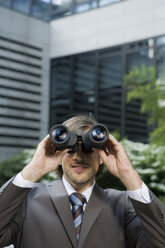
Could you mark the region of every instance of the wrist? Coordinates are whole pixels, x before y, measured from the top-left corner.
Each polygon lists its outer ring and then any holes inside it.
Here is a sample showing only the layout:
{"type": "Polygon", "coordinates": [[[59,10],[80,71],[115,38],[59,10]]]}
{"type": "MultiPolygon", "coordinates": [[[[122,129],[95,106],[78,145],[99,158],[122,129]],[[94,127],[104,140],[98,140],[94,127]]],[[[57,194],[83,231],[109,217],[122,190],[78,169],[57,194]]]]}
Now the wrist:
{"type": "Polygon", "coordinates": [[[121,181],[124,185],[127,190],[130,191],[136,190],[141,188],[142,187],[142,183],[143,183],[138,173],[134,170],[130,172],[125,175],[120,179],[121,181]]]}
{"type": "Polygon", "coordinates": [[[26,180],[30,181],[34,183],[36,182],[43,176],[40,169],[36,168],[34,168],[36,167],[32,165],[34,164],[29,163],[31,164],[29,164],[26,166],[24,168],[21,172],[21,174],[25,180],[26,180]]]}

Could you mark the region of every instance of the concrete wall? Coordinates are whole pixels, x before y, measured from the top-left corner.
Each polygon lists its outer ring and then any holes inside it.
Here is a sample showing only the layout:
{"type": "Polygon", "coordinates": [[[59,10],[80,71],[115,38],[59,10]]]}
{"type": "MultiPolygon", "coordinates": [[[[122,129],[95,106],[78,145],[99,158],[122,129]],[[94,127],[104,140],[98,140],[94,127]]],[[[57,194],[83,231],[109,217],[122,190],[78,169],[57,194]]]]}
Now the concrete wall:
{"type": "Polygon", "coordinates": [[[0,7],[0,161],[18,153],[23,149],[32,147],[36,145],[40,139],[44,137],[48,130],[49,100],[49,46],[50,28],[49,24],[36,19],[18,13],[2,7],[0,7]]]}
{"type": "Polygon", "coordinates": [[[50,54],[51,58],[74,54],[83,52],[117,45],[129,42],[143,39],[165,34],[165,0],[128,0],[80,14],[68,17],[51,22],[51,49],[50,54]]]}

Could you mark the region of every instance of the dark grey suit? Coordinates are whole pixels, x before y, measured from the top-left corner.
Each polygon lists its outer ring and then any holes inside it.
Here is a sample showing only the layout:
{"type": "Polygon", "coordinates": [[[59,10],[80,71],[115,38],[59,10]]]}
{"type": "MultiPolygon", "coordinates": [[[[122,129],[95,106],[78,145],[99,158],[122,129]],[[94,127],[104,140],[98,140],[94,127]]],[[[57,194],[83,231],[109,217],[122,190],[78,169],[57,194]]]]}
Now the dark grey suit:
{"type": "Polygon", "coordinates": [[[93,192],[85,210],[80,236],[79,244],[77,244],[76,236],[73,221],[70,205],[66,191],[61,180],[58,180],[48,185],[37,184],[31,189],[20,188],[10,183],[2,188],[0,198],[0,248],[13,242],[17,248],[85,248],[145,248],[154,247],[165,248],[165,206],[152,194],[153,201],[149,204],[144,204],[128,198],[126,192],[108,189],[104,191],[99,186],[95,185],[93,192]]]}

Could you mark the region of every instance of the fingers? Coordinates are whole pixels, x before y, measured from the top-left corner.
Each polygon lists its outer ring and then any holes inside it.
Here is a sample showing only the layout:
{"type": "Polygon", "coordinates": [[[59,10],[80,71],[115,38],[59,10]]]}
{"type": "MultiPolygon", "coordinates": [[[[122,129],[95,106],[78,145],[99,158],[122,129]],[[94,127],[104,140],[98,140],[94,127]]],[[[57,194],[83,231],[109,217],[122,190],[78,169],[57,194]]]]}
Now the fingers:
{"type": "Polygon", "coordinates": [[[105,147],[103,149],[106,155],[108,156],[109,154],[113,154],[115,157],[117,154],[119,143],[111,134],[109,134],[109,138],[107,143],[105,147]]]}
{"type": "Polygon", "coordinates": [[[116,137],[113,137],[110,133],[109,136],[108,142],[106,146],[108,154],[114,154],[112,155],[116,156],[120,153],[126,150],[124,148],[115,138],[116,137]]]}
{"type": "Polygon", "coordinates": [[[69,151],[70,151],[70,148],[67,148],[63,150],[57,150],[55,153],[56,156],[62,156],[69,151]]]}
{"type": "Polygon", "coordinates": [[[115,138],[115,137],[110,134],[109,135],[109,139],[112,143],[114,145],[118,145],[119,143],[115,138]]]}
{"type": "Polygon", "coordinates": [[[41,144],[42,143],[45,150],[45,155],[47,156],[51,156],[55,154],[55,147],[51,141],[49,135],[48,135],[42,140],[41,144]]]}
{"type": "Polygon", "coordinates": [[[98,149],[98,152],[100,157],[103,161],[104,162],[108,155],[106,154],[104,150],[100,149],[98,149]]]}
{"type": "Polygon", "coordinates": [[[44,144],[44,143],[49,141],[50,139],[49,134],[47,134],[41,141],[39,144],[44,144]]]}

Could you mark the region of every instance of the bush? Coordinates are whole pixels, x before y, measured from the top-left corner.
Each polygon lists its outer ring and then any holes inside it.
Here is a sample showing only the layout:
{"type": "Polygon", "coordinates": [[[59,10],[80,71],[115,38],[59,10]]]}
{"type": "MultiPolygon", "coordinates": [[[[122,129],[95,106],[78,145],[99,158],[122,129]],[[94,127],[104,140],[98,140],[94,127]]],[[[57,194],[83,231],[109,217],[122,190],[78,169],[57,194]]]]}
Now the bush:
{"type": "MultiPolygon", "coordinates": [[[[134,167],[140,175],[142,179],[153,192],[165,203],[165,155],[164,157],[165,151],[165,146],[159,146],[155,144],[145,144],[137,142],[133,142],[125,139],[120,142],[125,148],[130,159],[134,167]]],[[[30,150],[28,151],[26,150],[18,156],[9,160],[4,161],[0,163],[0,184],[3,184],[9,179],[20,171],[21,171],[24,166],[29,163],[34,153],[34,150],[30,150]]],[[[96,180],[101,187],[106,188],[124,189],[124,187],[120,181],[109,173],[105,167],[103,175],[96,180]]],[[[56,180],[56,176],[54,172],[51,172],[40,180],[42,182],[46,182],[56,180]]]]}
{"type": "MultiPolygon", "coordinates": [[[[165,147],[163,146],[158,146],[154,144],[145,144],[138,142],[133,142],[125,139],[121,142],[124,147],[134,167],[148,187],[165,203],[165,155],[164,157],[165,151],[165,147]]],[[[119,180],[114,177],[111,176],[109,172],[106,169],[101,178],[98,179],[98,183],[104,188],[108,187],[107,186],[116,188],[117,189],[123,189],[123,187],[119,181],[119,180]]]]}
{"type": "MultiPolygon", "coordinates": [[[[14,176],[21,171],[24,167],[25,166],[30,162],[35,151],[36,150],[25,150],[17,156],[7,160],[0,162],[0,186],[1,186],[12,177],[14,176]]],[[[40,181],[40,182],[44,182],[51,181],[56,179],[56,176],[54,172],[52,172],[47,175],[44,176],[40,181]]]]}

